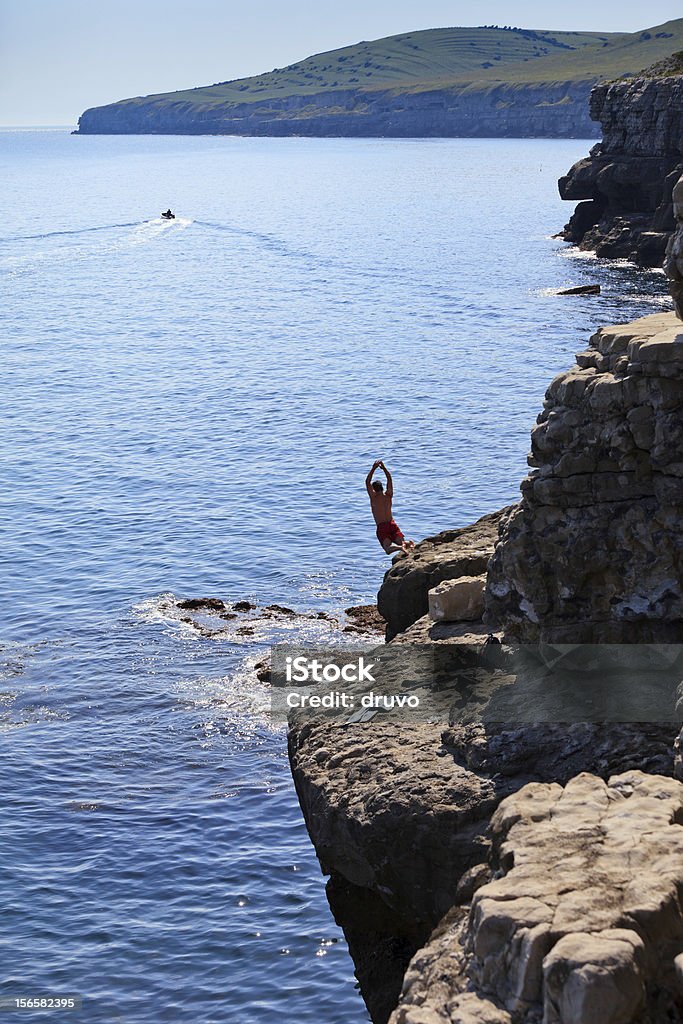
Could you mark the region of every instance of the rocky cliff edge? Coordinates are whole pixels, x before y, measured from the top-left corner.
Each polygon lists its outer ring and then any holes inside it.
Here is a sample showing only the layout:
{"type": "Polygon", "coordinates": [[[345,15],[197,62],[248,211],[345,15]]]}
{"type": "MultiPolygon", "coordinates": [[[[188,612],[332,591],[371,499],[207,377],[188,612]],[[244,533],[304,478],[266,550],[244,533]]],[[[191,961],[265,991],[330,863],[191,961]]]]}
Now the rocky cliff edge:
{"type": "MultiPolygon", "coordinates": [[[[292,723],[289,733],[290,764],[304,817],[328,881],[329,904],[346,934],[365,1001],[375,1024],[603,1024],[679,1024],[683,1017],[683,760],[675,721],[570,722],[466,720],[456,713],[446,725],[375,720],[340,726],[320,718],[292,723]]],[[[488,615],[505,639],[541,639],[553,660],[577,642],[681,641],[683,521],[683,332],[673,313],[600,330],[572,369],[552,382],[532,438],[532,473],[524,483],[521,503],[463,530],[426,541],[412,568],[408,559],[391,567],[383,588],[392,631],[409,624],[391,643],[467,644],[471,691],[489,693],[509,684],[504,667],[495,669],[480,658],[487,623],[455,623],[438,637],[422,614],[425,588],[438,576],[439,549],[455,574],[496,545],[487,572],[488,615]]],[[[667,262],[677,308],[681,300],[683,227],[682,182],[674,198],[679,227],[669,242],[667,262]]],[[[683,672],[681,647],[659,649],[669,683],[683,672]]],[[[650,669],[634,657],[636,680],[644,687],[650,669]]],[[[541,676],[537,694],[542,698],[553,682],[541,676]]]]}

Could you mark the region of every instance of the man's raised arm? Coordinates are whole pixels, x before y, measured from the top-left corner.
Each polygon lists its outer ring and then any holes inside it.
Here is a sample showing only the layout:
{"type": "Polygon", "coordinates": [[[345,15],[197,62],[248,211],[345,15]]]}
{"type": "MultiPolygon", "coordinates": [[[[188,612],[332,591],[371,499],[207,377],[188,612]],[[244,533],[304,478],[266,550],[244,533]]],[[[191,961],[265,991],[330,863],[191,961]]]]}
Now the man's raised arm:
{"type": "Polygon", "coordinates": [[[371,496],[372,494],[372,478],[376,470],[381,464],[380,460],[376,460],[373,465],[370,471],[366,477],[366,489],[371,496]]]}
{"type": "Polygon", "coordinates": [[[382,460],[378,464],[383,471],[386,477],[387,483],[387,489],[386,493],[389,498],[393,498],[393,480],[391,475],[389,471],[382,460]]]}

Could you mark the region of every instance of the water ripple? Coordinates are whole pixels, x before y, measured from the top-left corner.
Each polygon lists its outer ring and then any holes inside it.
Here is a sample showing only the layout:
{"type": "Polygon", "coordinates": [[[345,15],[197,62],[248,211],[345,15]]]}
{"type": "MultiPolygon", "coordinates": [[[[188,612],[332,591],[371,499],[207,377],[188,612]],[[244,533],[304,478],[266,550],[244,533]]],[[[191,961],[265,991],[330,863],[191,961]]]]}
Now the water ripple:
{"type": "Polygon", "coordinates": [[[3,996],[32,991],[83,991],[88,1022],[349,1024],[365,1020],[344,938],[333,922],[289,774],[284,734],[267,716],[268,691],[253,669],[271,642],[345,640],[333,619],[351,604],[372,600],[388,563],[375,537],[362,479],[374,458],[383,457],[395,472],[398,522],[415,539],[467,522],[516,498],[534,420],[549,378],[568,366],[597,326],[664,307],[665,280],[622,264],[599,263],[549,237],[567,218],[555,181],[585,150],[586,143],[533,140],[292,140],[150,137],[74,137],[59,132],[0,133],[6,176],[0,279],[5,281],[0,448],[0,507],[5,525],[0,664],[1,819],[3,996]],[[256,606],[234,618],[182,610],[181,599],[210,595],[256,606]],[[561,286],[597,282],[601,296],[558,297],[561,286]],[[152,215],[168,204],[180,215],[171,223],[152,215]],[[296,615],[267,612],[273,603],[291,607],[296,615]]]}

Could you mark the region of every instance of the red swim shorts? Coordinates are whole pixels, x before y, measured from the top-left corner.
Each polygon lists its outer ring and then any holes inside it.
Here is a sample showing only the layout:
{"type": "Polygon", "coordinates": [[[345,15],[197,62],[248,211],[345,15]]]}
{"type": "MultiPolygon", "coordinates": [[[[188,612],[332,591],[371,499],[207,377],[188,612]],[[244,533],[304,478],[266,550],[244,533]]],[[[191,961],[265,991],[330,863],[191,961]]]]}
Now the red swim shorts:
{"type": "Polygon", "coordinates": [[[396,544],[401,544],[405,539],[403,534],[395,521],[393,520],[381,523],[377,525],[377,537],[382,547],[387,539],[396,544]]]}

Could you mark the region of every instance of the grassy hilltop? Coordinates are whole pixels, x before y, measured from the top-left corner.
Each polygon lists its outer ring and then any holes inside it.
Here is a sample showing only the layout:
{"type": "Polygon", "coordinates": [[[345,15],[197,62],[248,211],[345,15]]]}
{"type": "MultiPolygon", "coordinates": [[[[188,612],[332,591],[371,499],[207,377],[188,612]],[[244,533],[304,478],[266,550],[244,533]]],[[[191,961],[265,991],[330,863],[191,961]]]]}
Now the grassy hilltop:
{"type": "MultiPolygon", "coordinates": [[[[173,130],[172,112],[177,112],[181,131],[196,123],[196,130],[218,131],[222,120],[229,131],[236,111],[240,117],[306,119],[325,111],[351,113],[348,97],[353,95],[358,112],[365,113],[379,98],[416,97],[424,93],[449,90],[455,95],[487,94],[505,87],[513,89],[561,84],[587,87],[597,81],[634,73],[683,49],[683,18],[636,33],[556,32],[505,27],[447,28],[410,32],[329,51],[260,75],[175,92],[132,98],[86,112],[81,122],[81,131],[97,130],[92,124],[108,125],[105,111],[116,112],[117,124],[124,125],[127,117],[136,126],[128,130],[173,130]],[[332,101],[342,95],[342,107],[332,101]]],[[[102,130],[127,130],[121,126],[102,130]]]]}

